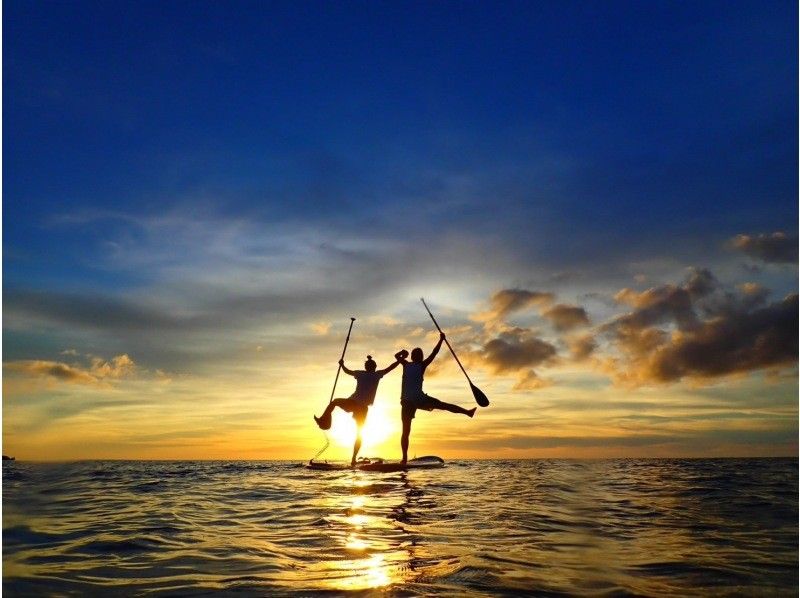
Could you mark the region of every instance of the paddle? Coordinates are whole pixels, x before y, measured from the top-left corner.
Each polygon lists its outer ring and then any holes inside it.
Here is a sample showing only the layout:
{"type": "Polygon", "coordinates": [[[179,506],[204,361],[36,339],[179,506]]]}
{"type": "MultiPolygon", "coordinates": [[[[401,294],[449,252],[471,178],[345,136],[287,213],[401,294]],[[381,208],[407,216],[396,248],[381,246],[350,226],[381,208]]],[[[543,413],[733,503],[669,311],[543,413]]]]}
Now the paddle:
{"type": "MultiPolygon", "coordinates": [[[[445,342],[456,361],[469,382],[472,391],[477,404],[482,407],[486,407],[489,405],[489,401],[485,394],[471,382],[471,380],[446,337],[444,338],[445,342]]],[[[440,333],[443,333],[436,320],[425,302],[424,298],[420,298],[433,322],[440,333]]]]}
{"type": "MultiPolygon", "coordinates": [[[[351,316],[350,320],[351,320],[347,335],[340,360],[341,361],[344,359],[346,351],[347,346],[349,342],[351,332],[355,318],[351,316]]],[[[333,400],[338,379],[340,372],[342,367],[340,362],[337,371],[333,387],[329,401],[329,403],[333,400]]]]}
{"type": "MultiPolygon", "coordinates": [[[[310,459],[309,463],[313,464],[315,459],[325,452],[329,446],[330,443],[325,430],[331,426],[330,415],[319,425],[321,425],[324,437],[325,437],[325,445],[310,459]]],[[[351,332],[355,318],[351,316],[350,320],[351,320],[346,339],[344,345],[340,361],[344,359],[351,332]]],[[[333,400],[338,379],[342,367],[341,362],[338,367],[334,383],[329,401],[329,405],[333,400]]]]}

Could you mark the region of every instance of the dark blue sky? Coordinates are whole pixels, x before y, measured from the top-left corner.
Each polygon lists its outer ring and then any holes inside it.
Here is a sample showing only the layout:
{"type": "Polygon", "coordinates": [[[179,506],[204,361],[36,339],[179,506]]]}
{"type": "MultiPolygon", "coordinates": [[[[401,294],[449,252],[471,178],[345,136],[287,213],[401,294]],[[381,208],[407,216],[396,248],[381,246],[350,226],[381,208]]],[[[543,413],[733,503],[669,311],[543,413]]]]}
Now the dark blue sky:
{"type": "MultiPolygon", "coordinates": [[[[608,274],[660,259],[701,266],[715,263],[732,235],[797,230],[797,9],[793,3],[589,3],[478,2],[430,3],[9,2],[5,7],[4,67],[4,259],[6,288],[93,293],[145,289],[164,273],[151,267],[122,266],[105,258],[149,246],[155,224],[166,218],[205,223],[248,222],[253,238],[264,238],[264,225],[312,230],[371,246],[376,238],[444,254],[442,238],[487,248],[509,284],[530,284],[546,273],[582,270],[608,274]]],[[[153,253],[177,262],[193,258],[193,248],[151,247],[153,253]]]]}
{"type": "Polygon", "coordinates": [[[273,220],[380,221],[387,206],[410,208],[393,218],[398,229],[482,229],[519,238],[530,219],[547,222],[546,243],[532,242],[533,254],[551,251],[580,261],[623,233],[646,253],[647,240],[707,236],[716,240],[744,231],[796,228],[797,92],[797,6],[790,2],[443,3],[201,2],[10,2],[5,5],[4,57],[5,237],[7,283],[24,285],[26,268],[16,268],[15,256],[26,255],[44,269],[43,254],[69,256],[89,251],[98,231],[84,230],[80,238],[46,225],[55,216],[89,210],[153,213],[177,202],[210,202],[217,211],[273,220]],[[449,183],[469,176],[469,188],[458,191],[469,204],[421,219],[412,215],[417,207],[443,202],[453,192],[449,183]],[[569,247],[553,248],[553,243],[569,234],[569,247]]]}

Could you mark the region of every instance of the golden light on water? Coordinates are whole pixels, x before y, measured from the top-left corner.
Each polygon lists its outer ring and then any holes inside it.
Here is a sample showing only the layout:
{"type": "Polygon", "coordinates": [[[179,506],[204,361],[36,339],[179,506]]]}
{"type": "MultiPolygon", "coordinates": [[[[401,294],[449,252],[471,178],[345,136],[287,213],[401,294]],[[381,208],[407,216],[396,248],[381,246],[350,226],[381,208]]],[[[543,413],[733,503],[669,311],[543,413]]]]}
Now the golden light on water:
{"type": "Polygon", "coordinates": [[[347,539],[346,547],[348,550],[361,551],[367,549],[370,545],[362,539],[355,533],[351,533],[347,539]]]}
{"type": "Polygon", "coordinates": [[[339,561],[337,569],[343,571],[347,571],[351,574],[345,577],[331,579],[330,587],[337,590],[364,590],[384,587],[392,584],[391,569],[386,562],[383,554],[375,554],[367,558],[339,561]]]}
{"type": "MultiPolygon", "coordinates": [[[[405,534],[402,524],[390,517],[378,516],[371,513],[384,510],[386,495],[375,495],[370,491],[375,481],[357,471],[346,482],[352,494],[329,504],[330,515],[326,517],[332,536],[337,538],[342,551],[341,556],[321,563],[324,568],[326,586],[337,591],[359,591],[382,588],[403,582],[408,572],[409,553],[402,538],[405,534]]],[[[401,504],[405,503],[405,495],[401,495],[401,504]]]]}
{"type": "Polygon", "coordinates": [[[362,529],[368,521],[367,515],[359,514],[355,514],[346,518],[347,523],[353,526],[357,529],[362,529]]]}

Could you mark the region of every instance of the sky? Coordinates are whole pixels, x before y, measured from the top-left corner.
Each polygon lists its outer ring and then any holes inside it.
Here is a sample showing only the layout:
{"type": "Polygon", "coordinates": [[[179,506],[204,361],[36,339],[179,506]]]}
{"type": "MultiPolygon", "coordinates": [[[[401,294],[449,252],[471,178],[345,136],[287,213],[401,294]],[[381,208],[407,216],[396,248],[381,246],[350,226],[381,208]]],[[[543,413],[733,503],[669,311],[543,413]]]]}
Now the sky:
{"type": "MultiPolygon", "coordinates": [[[[798,451],[798,8],[794,2],[257,2],[61,2],[16,0],[3,3],[3,453],[22,459],[309,459],[325,441],[311,418],[327,405],[350,316],[357,317],[345,361],[357,369],[369,353],[384,368],[399,348],[431,349],[438,337],[418,298],[425,296],[474,381],[492,401],[472,419],[444,412],[420,413],[414,421],[410,453],[450,458],[796,456],[798,451]]],[[[400,372],[384,378],[367,425],[364,455],[399,456],[400,372]]],[[[425,376],[427,393],[469,408],[474,398],[446,348],[425,376]]],[[[327,458],[346,457],[353,430],[348,415],[336,412],[327,458]]],[[[349,396],[355,381],[343,375],[335,396],[349,396]]]]}

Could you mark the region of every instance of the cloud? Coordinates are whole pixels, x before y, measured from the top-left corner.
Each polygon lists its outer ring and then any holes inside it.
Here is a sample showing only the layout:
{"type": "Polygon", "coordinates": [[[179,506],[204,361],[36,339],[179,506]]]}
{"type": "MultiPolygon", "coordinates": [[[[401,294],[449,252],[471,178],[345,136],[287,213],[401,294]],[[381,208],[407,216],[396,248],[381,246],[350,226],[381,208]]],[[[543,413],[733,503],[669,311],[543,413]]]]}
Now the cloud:
{"type": "Polygon", "coordinates": [[[740,234],[729,241],[730,246],[737,250],[741,251],[750,257],[770,263],[796,263],[798,259],[798,240],[787,236],[784,232],[776,232],[768,235],[766,234],[752,235],[740,234]]]}
{"type": "Polygon", "coordinates": [[[554,383],[550,380],[542,379],[532,368],[519,377],[512,389],[517,391],[526,390],[538,390],[552,385],[554,383]]]}
{"type": "Polygon", "coordinates": [[[375,316],[371,316],[366,320],[371,324],[377,324],[388,327],[395,327],[400,325],[402,323],[398,319],[385,315],[377,315],[375,316]]]}
{"type": "Polygon", "coordinates": [[[720,284],[708,268],[702,268],[692,267],[685,281],[684,287],[691,297],[696,300],[707,296],[717,289],[720,284]]]}
{"type": "MultiPolygon", "coordinates": [[[[727,376],[762,370],[778,372],[797,362],[797,314],[792,312],[791,305],[797,295],[792,295],[780,302],[768,305],[769,290],[757,283],[745,282],[733,287],[721,283],[708,268],[691,268],[680,283],[666,283],[643,290],[623,288],[614,295],[615,305],[629,308],[626,312],[609,316],[595,328],[583,334],[567,334],[555,339],[543,337],[535,329],[508,325],[485,327],[460,347],[472,364],[485,367],[494,375],[516,375],[514,390],[534,390],[555,383],[539,375],[539,367],[564,365],[568,362],[559,358],[557,346],[565,346],[569,351],[572,365],[583,363],[608,375],[618,384],[633,386],[679,382],[685,379],[696,385],[727,376]]],[[[552,322],[556,332],[563,333],[590,325],[589,315],[581,305],[553,304],[554,293],[506,288],[490,296],[491,310],[480,315],[485,318],[493,318],[534,306],[538,307],[541,316],[552,322]]]]}
{"type": "Polygon", "coordinates": [[[534,336],[527,330],[519,328],[504,332],[497,337],[485,343],[480,353],[485,364],[489,366],[494,373],[514,372],[527,368],[536,366],[552,360],[556,355],[556,346],[534,336]]]}
{"type": "Polygon", "coordinates": [[[4,310],[10,321],[32,319],[92,329],[100,329],[118,332],[149,330],[169,331],[190,329],[198,327],[213,327],[222,325],[217,321],[204,316],[187,314],[165,308],[157,307],[132,300],[98,293],[92,294],[64,293],[53,291],[9,290],[4,295],[4,310]]]}
{"type": "Polygon", "coordinates": [[[637,330],[649,326],[671,320],[675,321],[680,329],[688,330],[696,326],[698,321],[692,302],[708,295],[717,287],[717,282],[709,270],[703,269],[693,269],[682,285],[666,284],[639,292],[626,287],[615,294],[614,298],[617,303],[635,307],[634,311],[614,319],[606,328],[627,329],[637,330]]]}
{"type": "Polygon", "coordinates": [[[543,307],[549,305],[553,302],[555,295],[549,292],[532,291],[521,289],[504,289],[494,293],[489,300],[490,308],[473,316],[474,320],[482,322],[495,322],[504,319],[514,312],[518,312],[533,307],[543,307]]]}
{"type": "Polygon", "coordinates": [[[99,384],[105,381],[120,379],[132,375],[136,369],[136,363],[126,354],[121,354],[107,361],[99,357],[92,357],[90,365],[86,366],[46,360],[20,360],[7,362],[2,365],[6,371],[32,378],[42,378],[53,379],[65,383],[90,385],[99,384]]]}
{"type": "Polygon", "coordinates": [[[317,322],[319,323],[314,323],[310,325],[311,330],[318,335],[327,335],[328,331],[330,330],[331,324],[330,322],[317,322]]]}
{"type": "Polygon", "coordinates": [[[585,309],[579,306],[562,304],[558,304],[540,313],[543,317],[550,320],[557,331],[567,331],[579,327],[589,325],[590,321],[585,309]]]}
{"type": "Polygon", "coordinates": [[[640,293],[624,289],[617,294],[619,300],[635,307],[633,311],[613,319],[602,327],[603,332],[610,332],[621,357],[605,359],[606,367],[617,382],[635,386],[643,384],[676,382],[685,378],[700,381],[795,364],[798,358],[797,332],[798,328],[797,294],[790,295],[781,301],[763,306],[767,291],[755,283],[740,285],[738,294],[721,290],[711,294],[713,276],[709,273],[700,277],[693,276],[682,286],[666,285],[640,293]]]}
{"type": "Polygon", "coordinates": [[[98,379],[87,371],[59,362],[40,360],[21,360],[4,363],[3,367],[5,371],[24,375],[29,377],[40,378],[44,377],[53,378],[66,383],[83,384],[94,384],[98,383],[98,379]]]}
{"type": "Polygon", "coordinates": [[[668,342],[660,346],[649,356],[641,373],[649,379],[664,382],[679,380],[684,377],[710,378],[796,363],[798,358],[798,295],[794,294],[788,296],[782,301],[748,313],[733,314],[729,317],[720,317],[709,321],[691,332],[674,334],[668,342]]]}
{"type": "Polygon", "coordinates": [[[398,327],[400,322],[431,328],[415,300],[423,293],[432,297],[463,297],[470,292],[485,297],[505,279],[510,266],[505,262],[479,277],[472,276],[479,261],[498,254],[492,243],[478,247],[462,233],[443,231],[421,243],[361,227],[350,235],[305,220],[280,224],[259,219],[201,211],[190,216],[176,209],[161,215],[92,214],[59,223],[82,233],[88,228],[105,241],[114,242],[117,249],[93,251],[80,266],[91,275],[72,284],[69,293],[62,288],[23,288],[17,281],[3,292],[4,330],[34,338],[40,352],[26,344],[14,343],[7,359],[48,358],[51,343],[58,342],[60,347],[91,347],[107,356],[129,351],[143,367],[206,374],[241,365],[242,346],[263,345],[265,358],[290,361],[300,353],[332,341],[331,333],[339,334],[338,323],[358,314],[360,332],[370,325],[398,327]],[[87,283],[99,272],[112,272],[133,282],[111,287],[87,283]],[[320,334],[309,340],[312,324],[334,322],[327,335],[320,334]]]}
{"type": "Polygon", "coordinates": [[[724,291],[714,294],[703,301],[698,307],[703,314],[711,317],[748,311],[764,305],[770,293],[768,289],[757,283],[746,282],[737,285],[736,292],[724,291]]]}
{"type": "Polygon", "coordinates": [[[769,295],[769,290],[757,283],[750,282],[746,282],[741,284],[737,287],[749,305],[755,306],[763,303],[769,295]]]}
{"type": "Polygon", "coordinates": [[[4,327],[6,331],[29,331],[48,330],[63,342],[99,347],[107,354],[130,352],[139,356],[147,368],[183,369],[198,366],[205,368],[211,363],[223,364],[225,360],[239,361],[238,352],[243,344],[261,345],[268,349],[276,345],[264,346],[262,330],[270,328],[293,325],[307,329],[336,304],[344,302],[341,291],[334,290],[318,293],[311,289],[296,293],[266,289],[259,293],[242,291],[230,288],[222,294],[218,289],[209,287],[206,292],[197,290],[185,297],[172,295],[164,290],[152,291],[148,297],[123,297],[97,292],[93,294],[46,291],[11,290],[4,293],[4,327]]]}
{"type": "Polygon", "coordinates": [[[106,361],[99,357],[92,357],[90,371],[99,378],[120,378],[132,374],[136,368],[134,361],[126,354],[122,354],[114,357],[110,361],[106,361]]]}
{"type": "Polygon", "coordinates": [[[535,336],[530,330],[522,328],[510,328],[484,343],[479,350],[461,353],[470,364],[485,367],[495,375],[516,374],[517,380],[512,390],[535,390],[551,385],[552,381],[540,378],[533,367],[553,363],[557,360],[557,351],[554,345],[535,336]]]}
{"type": "Polygon", "coordinates": [[[596,340],[592,334],[586,334],[580,336],[567,339],[567,344],[574,360],[577,361],[582,361],[588,358],[595,350],[597,346],[596,340]]]}

